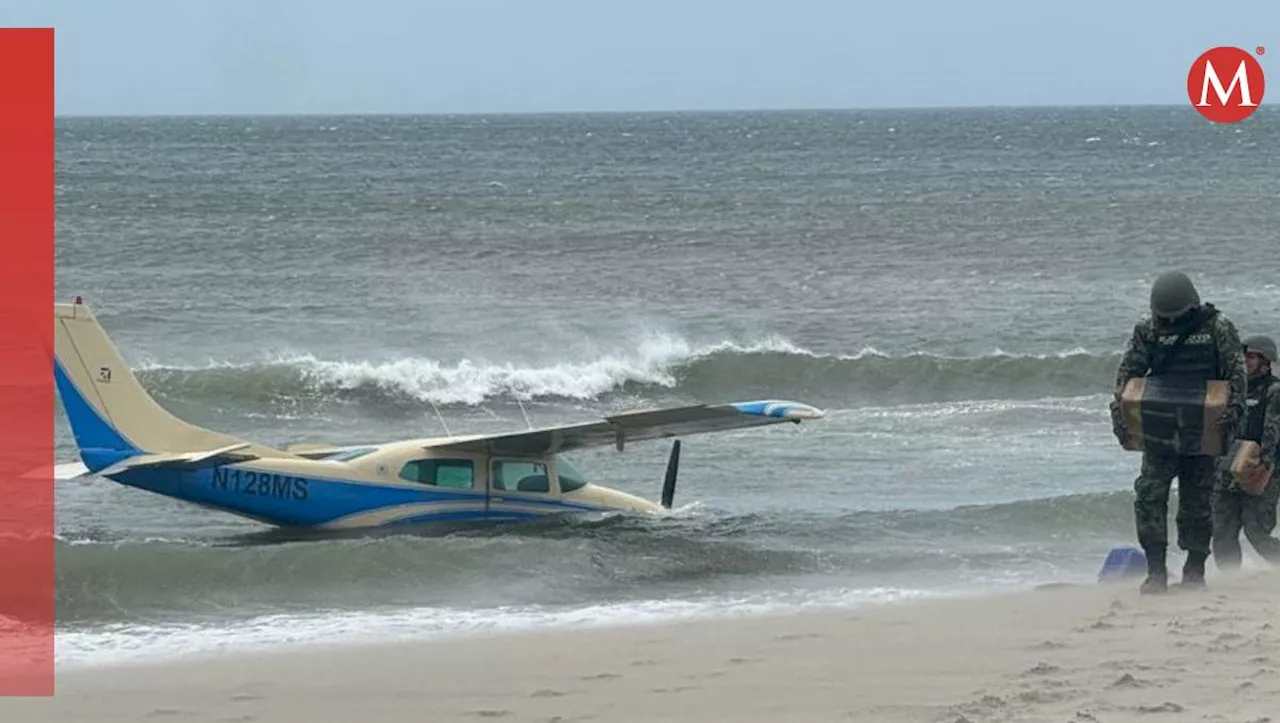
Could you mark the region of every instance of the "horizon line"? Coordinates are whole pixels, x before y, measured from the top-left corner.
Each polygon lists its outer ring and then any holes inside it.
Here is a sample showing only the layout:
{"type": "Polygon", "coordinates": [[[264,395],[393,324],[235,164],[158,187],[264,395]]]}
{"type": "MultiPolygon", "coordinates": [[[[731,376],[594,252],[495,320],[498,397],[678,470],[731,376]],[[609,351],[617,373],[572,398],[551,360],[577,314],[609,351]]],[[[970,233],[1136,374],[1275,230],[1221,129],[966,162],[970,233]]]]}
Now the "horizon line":
{"type": "Polygon", "coordinates": [[[771,108],[704,108],[577,110],[469,111],[259,111],[217,112],[83,113],[55,113],[55,119],[226,118],[335,117],[435,117],[597,115],[664,115],[837,112],[841,113],[876,112],[1019,110],[1058,110],[1156,108],[1180,108],[1185,104],[1173,103],[1135,102],[1137,103],[1022,104],[924,105],[884,106],[777,107],[771,108]]]}

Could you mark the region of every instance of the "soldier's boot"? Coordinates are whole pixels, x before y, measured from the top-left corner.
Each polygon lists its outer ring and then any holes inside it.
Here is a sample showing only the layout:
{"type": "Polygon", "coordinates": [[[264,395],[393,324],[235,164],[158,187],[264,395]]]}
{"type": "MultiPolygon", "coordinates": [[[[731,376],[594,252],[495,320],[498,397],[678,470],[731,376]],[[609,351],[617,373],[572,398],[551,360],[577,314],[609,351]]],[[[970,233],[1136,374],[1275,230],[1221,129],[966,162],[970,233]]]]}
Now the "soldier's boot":
{"type": "Polygon", "coordinates": [[[1140,594],[1160,594],[1167,591],[1166,547],[1162,546],[1152,546],[1144,548],[1147,563],[1148,573],[1146,578],[1139,587],[1140,594]]]}
{"type": "Polygon", "coordinates": [[[1205,587],[1205,565],[1207,553],[1200,551],[1189,551],[1183,567],[1182,578],[1178,587],[1185,588],[1193,588],[1197,589],[1205,587]]]}

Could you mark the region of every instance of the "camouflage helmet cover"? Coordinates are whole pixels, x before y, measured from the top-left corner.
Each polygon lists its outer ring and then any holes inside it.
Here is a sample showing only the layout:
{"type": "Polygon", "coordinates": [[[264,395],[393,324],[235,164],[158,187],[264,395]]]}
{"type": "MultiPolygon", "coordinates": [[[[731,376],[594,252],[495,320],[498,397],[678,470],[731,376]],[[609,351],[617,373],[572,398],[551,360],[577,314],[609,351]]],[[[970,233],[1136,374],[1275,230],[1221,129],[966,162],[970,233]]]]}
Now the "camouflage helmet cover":
{"type": "Polygon", "coordinates": [[[1259,353],[1265,359],[1273,363],[1277,361],[1277,345],[1273,339],[1264,335],[1253,335],[1244,339],[1242,343],[1246,350],[1259,353]]]}
{"type": "Polygon", "coordinates": [[[1173,319],[1193,308],[1200,305],[1200,298],[1194,284],[1186,274],[1178,271],[1162,273],[1152,284],[1150,296],[1150,306],[1153,314],[1164,319],[1173,319]]]}

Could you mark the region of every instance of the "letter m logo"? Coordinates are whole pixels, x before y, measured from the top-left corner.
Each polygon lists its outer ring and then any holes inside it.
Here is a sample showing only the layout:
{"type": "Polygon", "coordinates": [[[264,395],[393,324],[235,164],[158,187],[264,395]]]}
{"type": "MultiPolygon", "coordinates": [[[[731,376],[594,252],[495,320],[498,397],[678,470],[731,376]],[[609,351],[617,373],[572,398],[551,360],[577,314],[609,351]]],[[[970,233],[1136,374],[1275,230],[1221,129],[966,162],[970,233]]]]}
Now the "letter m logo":
{"type": "Polygon", "coordinates": [[[1192,65],[1187,78],[1188,96],[1194,108],[1205,118],[1216,123],[1236,123],[1252,115],[1260,104],[1265,90],[1265,78],[1263,69],[1254,55],[1240,48],[1232,47],[1217,47],[1203,53],[1192,65]]]}
{"type": "Polygon", "coordinates": [[[1214,65],[1211,61],[1206,61],[1200,100],[1196,105],[1200,107],[1209,107],[1208,96],[1211,84],[1216,92],[1220,105],[1226,106],[1238,85],[1241,96],[1239,106],[1257,107],[1257,103],[1253,101],[1247,72],[1248,68],[1245,61],[1241,61],[1232,77],[1230,85],[1224,88],[1214,65]]]}

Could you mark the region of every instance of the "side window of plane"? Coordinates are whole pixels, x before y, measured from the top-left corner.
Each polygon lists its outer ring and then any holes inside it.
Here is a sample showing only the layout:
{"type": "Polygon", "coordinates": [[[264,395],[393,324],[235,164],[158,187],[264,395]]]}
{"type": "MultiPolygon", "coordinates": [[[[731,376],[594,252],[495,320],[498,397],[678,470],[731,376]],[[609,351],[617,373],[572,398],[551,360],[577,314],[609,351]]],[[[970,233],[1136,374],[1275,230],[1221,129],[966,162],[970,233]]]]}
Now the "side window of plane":
{"type": "Polygon", "coordinates": [[[474,485],[474,462],[469,459],[442,459],[434,458],[408,461],[402,468],[399,474],[400,478],[425,485],[455,489],[472,489],[474,485]]]}
{"type": "Polygon", "coordinates": [[[542,493],[550,493],[550,485],[547,466],[540,462],[517,460],[499,460],[492,463],[492,487],[496,490],[542,493]]]}

